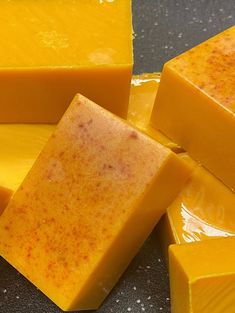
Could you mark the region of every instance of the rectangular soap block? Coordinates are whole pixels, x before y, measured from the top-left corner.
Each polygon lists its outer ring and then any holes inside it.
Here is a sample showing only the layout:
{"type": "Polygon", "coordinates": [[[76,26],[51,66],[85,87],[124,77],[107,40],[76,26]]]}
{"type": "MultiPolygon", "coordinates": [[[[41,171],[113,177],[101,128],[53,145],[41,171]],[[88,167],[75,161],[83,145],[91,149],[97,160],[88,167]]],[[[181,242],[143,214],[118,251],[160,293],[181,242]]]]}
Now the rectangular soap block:
{"type": "Polygon", "coordinates": [[[165,146],[169,148],[173,151],[177,153],[181,152],[183,149],[173,142],[159,131],[155,129],[150,126],[150,119],[152,111],[158,88],[160,80],[161,74],[159,73],[144,73],[146,74],[135,75],[132,77],[131,86],[130,96],[127,120],[135,126],[154,139],[165,146]]]}
{"type": "MultiPolygon", "coordinates": [[[[0,124],[0,141],[2,147],[0,153],[0,186],[3,187],[0,193],[0,211],[2,211],[6,205],[9,198],[9,190],[12,194],[17,189],[32,166],[36,158],[44,145],[55,128],[55,125],[31,124],[0,124]]],[[[162,144],[166,146],[175,152],[181,151],[179,146],[172,142],[158,131],[152,129],[151,131],[149,125],[149,120],[154,101],[156,95],[160,77],[160,73],[152,73],[133,76],[132,79],[128,112],[128,121],[132,123],[135,126],[144,131],[149,135],[162,144]]]]}
{"type": "Polygon", "coordinates": [[[79,0],[36,0],[11,0],[1,0],[0,5],[1,18],[0,26],[0,123],[53,123],[59,120],[76,93],[80,92],[119,116],[126,117],[128,104],[133,59],[132,54],[132,31],[131,0],[118,0],[114,1],[102,0],[91,0],[87,1],[79,0]]]}
{"type": "Polygon", "coordinates": [[[168,206],[178,193],[190,174],[188,166],[171,151],[129,125],[129,124],[80,95],[77,95],[60,122],[20,187],[1,216],[0,223],[0,253],[4,258],[33,283],[63,310],[97,309],[124,271],[168,206]]]}
{"type": "Polygon", "coordinates": [[[161,220],[159,227],[161,242],[166,259],[169,245],[174,243],[181,244],[198,241],[202,241],[218,237],[222,237],[235,236],[235,194],[226,186],[203,167],[190,158],[187,154],[178,155],[189,164],[192,170],[192,174],[185,186],[180,193],[167,209],[167,212],[161,220]]]}
{"type": "Polygon", "coordinates": [[[172,313],[233,313],[235,309],[235,237],[230,238],[216,239],[213,240],[183,245],[174,245],[170,246],[169,254],[170,258],[170,276],[172,313]]]}
{"type": "Polygon", "coordinates": [[[184,148],[194,159],[198,160],[216,176],[232,189],[235,189],[235,147],[234,143],[235,133],[235,118],[234,120],[235,101],[235,27],[232,27],[194,48],[171,60],[165,64],[151,119],[152,126],[160,130],[174,141],[184,148]]]}

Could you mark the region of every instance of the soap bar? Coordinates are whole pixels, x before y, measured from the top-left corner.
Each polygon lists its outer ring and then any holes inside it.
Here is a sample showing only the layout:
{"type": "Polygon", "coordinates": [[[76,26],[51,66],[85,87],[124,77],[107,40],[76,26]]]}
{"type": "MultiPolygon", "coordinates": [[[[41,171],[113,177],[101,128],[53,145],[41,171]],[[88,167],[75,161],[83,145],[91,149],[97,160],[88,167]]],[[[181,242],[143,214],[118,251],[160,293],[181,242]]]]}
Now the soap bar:
{"type": "Polygon", "coordinates": [[[124,121],[82,96],[78,94],[63,117],[27,176],[3,213],[0,220],[0,254],[13,266],[33,283],[63,310],[96,309],[108,294],[163,214],[165,209],[176,196],[190,174],[190,168],[171,151],[137,130],[124,121]]]}
{"type": "Polygon", "coordinates": [[[177,153],[181,152],[182,148],[168,138],[159,131],[154,129],[150,125],[150,119],[152,111],[158,88],[160,80],[160,73],[144,73],[146,74],[136,75],[132,76],[130,96],[128,111],[128,115],[127,120],[135,126],[154,139],[165,146],[169,148],[173,151],[177,153]]]}
{"type": "Polygon", "coordinates": [[[59,120],[76,93],[80,92],[116,114],[125,117],[127,113],[133,59],[132,54],[132,33],[131,0],[110,1],[106,0],[91,0],[87,1],[77,0],[49,0],[21,0],[1,0],[0,5],[1,18],[0,28],[0,123],[53,123],[59,120]]]}
{"type": "Polygon", "coordinates": [[[235,304],[235,237],[230,238],[216,239],[197,243],[193,243],[182,245],[172,245],[169,250],[170,262],[170,276],[172,313],[230,313],[234,312],[235,304]]]}
{"type": "MultiPolygon", "coordinates": [[[[9,192],[13,193],[17,189],[32,166],[36,158],[44,145],[55,128],[55,125],[31,124],[0,124],[0,141],[2,147],[0,153],[0,186],[3,187],[0,193],[0,212],[3,210],[9,198],[9,192]]],[[[132,123],[135,126],[144,131],[149,135],[162,144],[166,146],[175,152],[181,151],[179,146],[172,142],[158,131],[152,129],[152,132],[149,126],[149,120],[161,74],[157,73],[132,76],[130,99],[128,111],[128,121],[132,123]]]]}
{"type": "Polygon", "coordinates": [[[193,171],[185,186],[181,192],[171,204],[168,208],[166,214],[161,220],[159,228],[163,250],[167,259],[167,251],[169,245],[174,243],[181,244],[197,241],[202,241],[218,237],[222,237],[235,236],[235,194],[226,186],[203,167],[190,158],[187,154],[182,154],[178,156],[186,161],[193,171]]]}
{"type": "Polygon", "coordinates": [[[234,144],[235,132],[235,122],[234,118],[235,106],[235,27],[232,27],[227,30],[196,47],[171,60],[165,64],[151,119],[151,125],[160,130],[170,138],[184,148],[194,159],[198,160],[216,176],[232,189],[235,189],[235,148],[234,144]]]}

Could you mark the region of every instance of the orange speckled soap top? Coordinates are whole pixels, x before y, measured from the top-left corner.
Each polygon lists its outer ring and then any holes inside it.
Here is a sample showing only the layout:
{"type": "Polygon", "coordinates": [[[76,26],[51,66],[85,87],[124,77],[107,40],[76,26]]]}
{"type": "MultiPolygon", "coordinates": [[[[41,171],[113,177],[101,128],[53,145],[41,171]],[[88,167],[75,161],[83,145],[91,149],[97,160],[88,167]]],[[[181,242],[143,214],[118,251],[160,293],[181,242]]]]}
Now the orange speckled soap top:
{"type": "Polygon", "coordinates": [[[222,106],[235,113],[235,33],[235,26],[221,33],[209,40],[179,56],[170,61],[167,65],[185,79],[186,79],[212,98],[222,106]]]}
{"type": "Polygon", "coordinates": [[[0,67],[12,68],[19,67],[47,67],[45,66],[62,67],[91,66],[104,64],[108,65],[119,64],[132,64],[132,46],[131,33],[127,30],[132,28],[131,24],[130,11],[131,2],[124,0],[115,0],[111,1],[103,0],[49,0],[39,0],[35,1],[29,0],[1,0],[0,5],[1,18],[0,25],[0,67]]]}
{"type": "Polygon", "coordinates": [[[12,261],[14,266],[39,287],[43,291],[53,299],[59,294],[63,307],[67,309],[70,299],[76,297],[78,289],[82,289],[88,274],[95,266],[134,210],[139,198],[143,198],[143,191],[149,188],[158,170],[169,155],[170,151],[95,104],[78,94],[50,139],[30,172],[4,212],[0,222],[0,252],[7,259],[12,261]]]}

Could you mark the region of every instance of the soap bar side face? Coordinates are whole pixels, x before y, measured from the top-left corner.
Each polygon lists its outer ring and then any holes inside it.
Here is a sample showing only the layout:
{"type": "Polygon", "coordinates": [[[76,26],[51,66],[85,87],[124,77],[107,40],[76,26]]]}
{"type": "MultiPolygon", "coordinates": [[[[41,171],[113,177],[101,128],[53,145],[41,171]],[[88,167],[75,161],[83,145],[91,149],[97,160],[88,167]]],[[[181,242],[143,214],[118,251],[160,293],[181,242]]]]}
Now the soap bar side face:
{"type": "Polygon", "coordinates": [[[137,75],[133,76],[131,82],[131,91],[128,110],[128,120],[137,127],[142,129],[148,126],[154,103],[158,88],[160,80],[160,73],[145,74],[137,75]]]}
{"type": "MultiPolygon", "coordinates": [[[[192,50],[194,55],[201,52],[204,53],[200,59],[188,57],[192,54],[191,50],[165,64],[151,120],[152,126],[160,130],[184,148],[194,159],[198,160],[216,176],[232,189],[235,188],[234,152],[233,140],[235,133],[235,128],[234,115],[232,110],[230,101],[235,97],[234,92],[234,82],[233,67],[229,69],[228,62],[233,60],[233,52],[225,44],[224,48],[224,57],[226,60],[223,75],[221,80],[221,69],[213,74],[218,76],[212,80],[218,82],[218,89],[213,97],[207,88],[202,89],[197,81],[194,81],[194,77],[200,80],[200,74],[205,81],[206,73],[203,72],[205,67],[200,67],[201,59],[205,60],[211,56],[211,48],[206,48],[212,46],[216,49],[217,41],[217,37],[215,37],[192,50]],[[223,86],[225,77],[228,73],[229,80],[227,89],[222,93],[219,80],[223,86]],[[195,66],[190,66],[181,71],[181,62],[186,62],[188,60],[195,63],[195,66]],[[219,102],[225,101],[228,96],[230,104],[223,104],[219,102]],[[185,77],[181,74],[185,71],[185,77]]],[[[226,40],[229,33],[229,46],[233,47],[235,40],[235,28],[232,28],[219,35],[220,41],[226,40]]],[[[204,83],[211,90],[212,86],[208,79],[208,84],[204,83]]]]}
{"type": "MultiPolygon", "coordinates": [[[[117,266],[121,271],[114,276],[118,278],[164,211],[164,203],[166,207],[182,186],[189,175],[188,169],[172,152],[82,96],[77,96],[64,116],[37,160],[5,211],[0,222],[0,252],[6,259],[63,309],[94,309],[98,307],[109,290],[104,295],[104,288],[93,280],[93,274],[101,264],[106,253],[112,253],[111,247],[120,234],[127,236],[126,224],[133,222],[133,232],[125,250],[119,245],[121,258],[116,258],[117,266]],[[145,216],[143,209],[145,200],[151,204],[145,222],[137,216],[145,216]],[[103,292],[98,299],[94,296],[94,302],[84,302],[87,296],[92,297],[89,291],[95,289],[97,295],[103,292]],[[135,232],[134,221],[143,221],[143,232],[135,232]],[[160,191],[156,201],[155,195],[159,193],[151,187],[156,184],[160,191]],[[131,254],[127,253],[129,247],[131,254]]],[[[110,280],[108,288],[117,281],[110,280]]],[[[114,264],[107,276],[112,275],[114,264]]]]}

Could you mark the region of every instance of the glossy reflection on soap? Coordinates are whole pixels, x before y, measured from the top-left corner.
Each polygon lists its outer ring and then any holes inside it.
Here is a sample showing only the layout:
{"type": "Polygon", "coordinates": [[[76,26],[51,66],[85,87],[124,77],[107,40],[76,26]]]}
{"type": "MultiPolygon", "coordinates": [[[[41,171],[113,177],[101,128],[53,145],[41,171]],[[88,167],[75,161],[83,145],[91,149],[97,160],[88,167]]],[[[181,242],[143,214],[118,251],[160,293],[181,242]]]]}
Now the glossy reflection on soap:
{"type": "Polygon", "coordinates": [[[157,93],[161,75],[160,73],[144,73],[146,74],[135,75],[132,77],[131,84],[131,88],[127,120],[136,127],[138,128],[157,141],[166,146],[177,153],[182,151],[181,147],[180,147],[159,131],[153,129],[150,125],[150,118],[156,96],[157,93]]]}
{"type": "Polygon", "coordinates": [[[185,153],[179,155],[192,168],[192,174],[181,193],[178,195],[168,208],[166,214],[160,224],[160,230],[162,241],[162,246],[167,260],[167,254],[168,246],[174,243],[181,244],[212,239],[214,238],[235,236],[235,194],[226,186],[203,167],[192,159],[185,153]]]}

